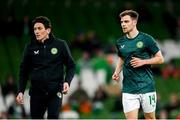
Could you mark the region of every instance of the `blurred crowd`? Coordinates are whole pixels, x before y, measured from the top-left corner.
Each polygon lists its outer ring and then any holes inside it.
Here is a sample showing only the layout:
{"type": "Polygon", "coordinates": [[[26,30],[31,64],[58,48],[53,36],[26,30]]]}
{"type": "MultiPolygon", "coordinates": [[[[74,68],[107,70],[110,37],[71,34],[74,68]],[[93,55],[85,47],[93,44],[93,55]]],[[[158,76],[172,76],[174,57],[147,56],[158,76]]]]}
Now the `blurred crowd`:
{"type": "MultiPolygon", "coordinates": [[[[115,14],[126,9],[133,9],[137,11],[140,15],[139,19],[140,23],[147,24],[145,23],[152,25],[152,22],[156,21],[157,19],[154,17],[156,13],[151,10],[151,6],[157,6],[161,9],[161,13],[156,12],[160,15],[159,17],[157,22],[163,24],[163,26],[165,26],[169,38],[176,39],[180,39],[180,16],[178,7],[179,1],[169,0],[162,1],[158,0],[149,1],[143,0],[138,0],[135,5],[135,3],[131,0],[121,2],[124,4],[119,8],[115,8],[117,7],[119,3],[115,0],[109,1],[105,1],[99,2],[101,1],[85,0],[79,0],[76,5],[79,5],[76,7],[81,7],[89,5],[100,7],[104,5],[102,4],[108,3],[109,7],[114,9],[118,12],[115,12],[111,14],[115,14]],[[149,3],[153,3],[150,6],[149,3]],[[162,8],[158,6],[161,6],[162,3],[162,8]]],[[[27,0],[19,3],[22,8],[24,11],[20,14],[19,12],[19,15],[23,18],[20,18],[17,16],[15,4],[15,0],[10,1],[12,2],[5,2],[6,4],[5,5],[0,13],[0,25],[2,29],[0,31],[0,38],[1,36],[5,40],[7,36],[11,36],[11,35],[15,36],[19,38],[25,34],[29,34],[29,27],[31,26],[31,22],[32,15],[29,9],[30,5],[29,6],[30,2],[31,1],[27,0]]],[[[57,3],[59,2],[55,0],[50,2],[46,1],[51,5],[49,6],[55,7],[55,5],[60,4],[58,5],[63,6],[68,9],[69,8],[74,7],[73,4],[75,4],[73,0],[65,0],[63,4],[57,3]]],[[[37,6],[41,3],[41,0],[36,0],[38,1],[33,4],[35,8],[37,6]]],[[[101,18],[104,18],[103,14],[101,18]]],[[[149,28],[152,29],[153,31],[153,28],[149,28]]]]}

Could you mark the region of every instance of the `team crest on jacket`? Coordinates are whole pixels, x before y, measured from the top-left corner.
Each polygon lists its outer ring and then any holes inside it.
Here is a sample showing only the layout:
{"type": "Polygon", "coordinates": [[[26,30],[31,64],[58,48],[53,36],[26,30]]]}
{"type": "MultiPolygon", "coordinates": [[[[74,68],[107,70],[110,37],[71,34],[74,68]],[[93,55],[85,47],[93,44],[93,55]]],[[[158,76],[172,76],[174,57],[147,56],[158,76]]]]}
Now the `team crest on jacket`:
{"type": "Polygon", "coordinates": [[[62,96],[61,92],[57,92],[57,96],[60,98],[62,98],[62,96]]]}
{"type": "Polygon", "coordinates": [[[58,53],[58,49],[56,48],[52,48],[51,50],[51,54],[55,54],[54,55],[58,53]]]}
{"type": "Polygon", "coordinates": [[[143,43],[144,42],[140,41],[139,42],[138,41],[136,45],[137,47],[138,48],[142,48],[143,47],[143,43]]]}

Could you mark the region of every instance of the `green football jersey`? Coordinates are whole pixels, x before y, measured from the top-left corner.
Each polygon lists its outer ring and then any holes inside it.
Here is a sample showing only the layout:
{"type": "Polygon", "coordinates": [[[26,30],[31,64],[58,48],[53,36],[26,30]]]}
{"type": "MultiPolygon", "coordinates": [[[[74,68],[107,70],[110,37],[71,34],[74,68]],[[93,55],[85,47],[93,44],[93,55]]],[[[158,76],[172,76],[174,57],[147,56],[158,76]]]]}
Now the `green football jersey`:
{"type": "Polygon", "coordinates": [[[137,57],[141,59],[149,59],[159,51],[159,48],[153,37],[145,33],[141,32],[139,32],[139,34],[135,37],[136,38],[130,39],[125,36],[124,36],[117,40],[116,47],[117,45],[118,52],[118,56],[122,58],[124,60],[123,69],[123,87],[122,92],[125,93],[133,93],[131,94],[140,93],[144,93],[151,92],[155,91],[155,87],[153,78],[153,74],[151,70],[151,65],[145,65],[140,67],[134,68],[131,66],[130,62],[132,59],[132,57],[137,57]]]}

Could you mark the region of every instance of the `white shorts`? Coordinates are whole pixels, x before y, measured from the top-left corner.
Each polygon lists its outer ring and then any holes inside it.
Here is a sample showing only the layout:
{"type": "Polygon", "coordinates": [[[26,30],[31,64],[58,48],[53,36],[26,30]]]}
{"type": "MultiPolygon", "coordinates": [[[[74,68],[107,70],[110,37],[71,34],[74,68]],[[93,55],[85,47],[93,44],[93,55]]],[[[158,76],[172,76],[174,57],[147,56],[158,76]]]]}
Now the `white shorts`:
{"type": "Polygon", "coordinates": [[[122,95],[123,109],[124,113],[129,112],[133,110],[138,109],[140,108],[140,104],[143,110],[145,114],[146,113],[154,112],[156,108],[156,104],[157,100],[156,92],[148,92],[150,93],[140,94],[135,94],[123,93],[122,95]]]}

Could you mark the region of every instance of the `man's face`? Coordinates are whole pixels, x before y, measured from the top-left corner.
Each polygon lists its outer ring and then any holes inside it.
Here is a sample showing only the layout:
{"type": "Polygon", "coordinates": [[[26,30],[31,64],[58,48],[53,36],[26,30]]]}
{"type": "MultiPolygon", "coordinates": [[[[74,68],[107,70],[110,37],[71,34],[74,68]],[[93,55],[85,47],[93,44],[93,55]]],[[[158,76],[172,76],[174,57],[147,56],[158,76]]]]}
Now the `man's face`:
{"type": "Polygon", "coordinates": [[[41,23],[35,23],[34,26],[34,33],[36,37],[37,40],[39,41],[43,41],[48,38],[49,38],[49,34],[51,29],[49,28],[45,29],[44,25],[41,23]]]}
{"type": "Polygon", "coordinates": [[[128,15],[124,15],[126,16],[121,17],[121,22],[120,20],[121,24],[121,25],[123,33],[126,33],[124,34],[131,32],[134,28],[136,26],[137,20],[133,19],[128,15]]]}

